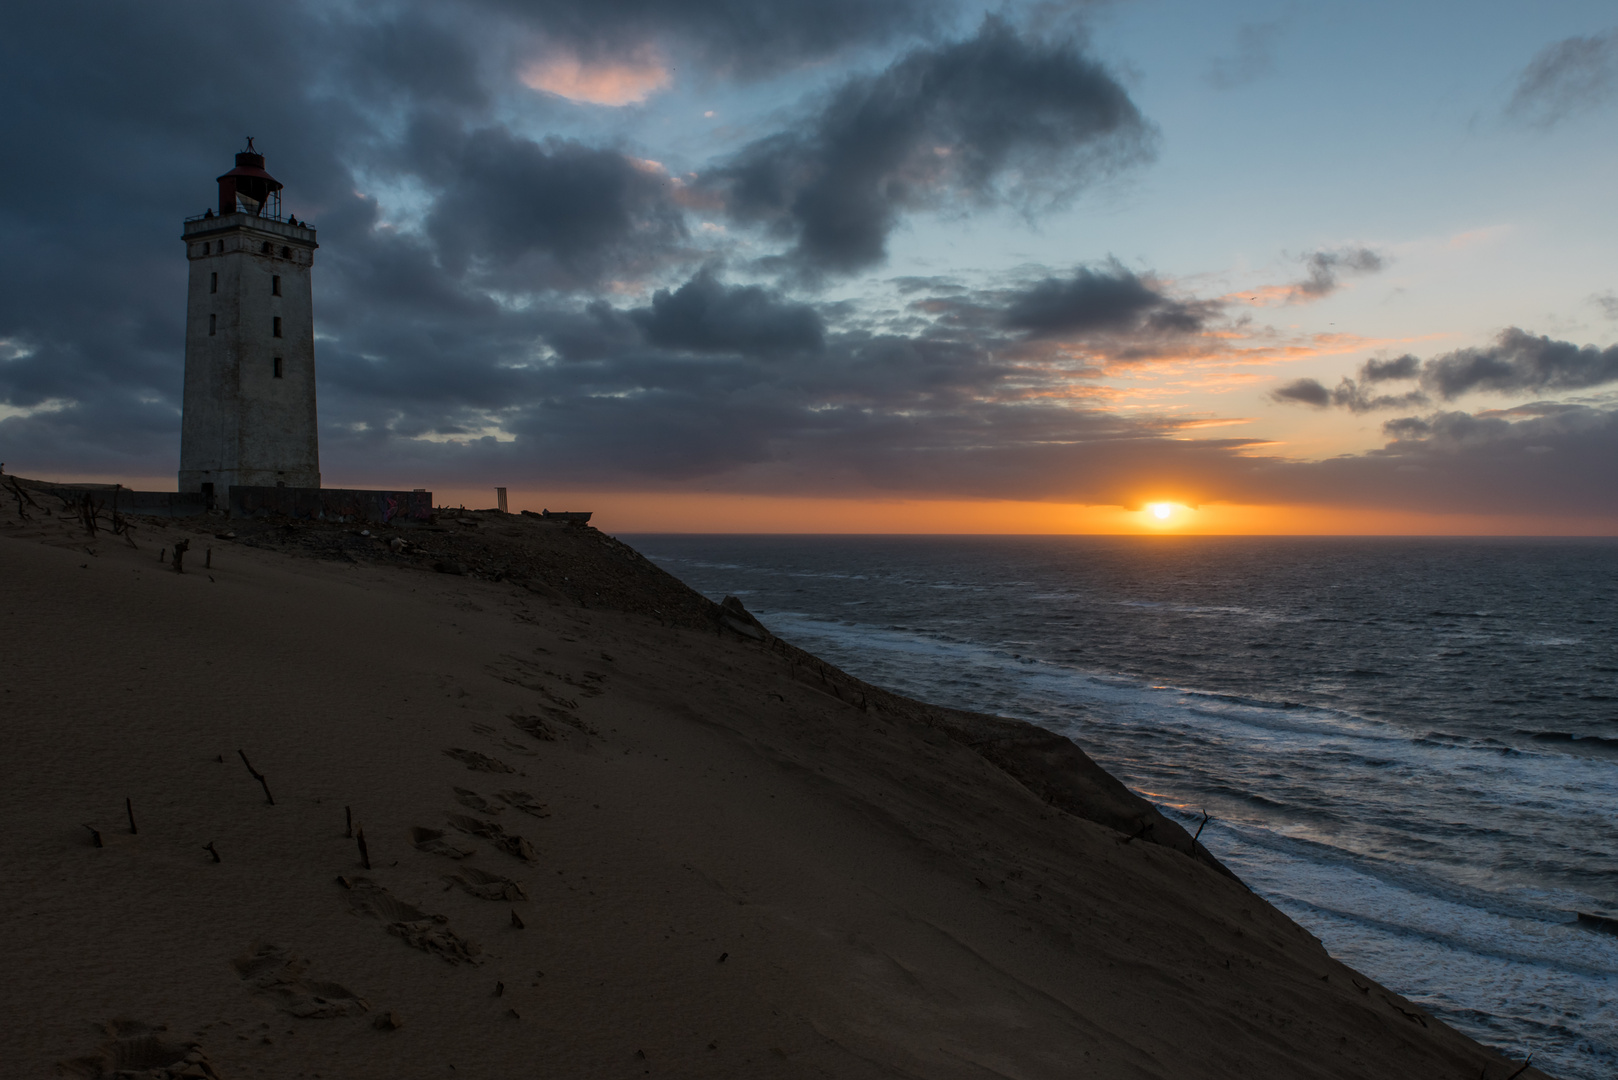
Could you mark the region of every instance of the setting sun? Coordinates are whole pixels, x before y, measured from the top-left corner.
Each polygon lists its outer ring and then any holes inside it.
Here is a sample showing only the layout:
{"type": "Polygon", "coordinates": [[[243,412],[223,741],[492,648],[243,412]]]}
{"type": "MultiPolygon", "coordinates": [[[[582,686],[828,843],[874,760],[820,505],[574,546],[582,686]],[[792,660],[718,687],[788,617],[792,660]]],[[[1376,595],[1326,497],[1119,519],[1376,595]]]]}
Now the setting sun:
{"type": "Polygon", "coordinates": [[[1159,503],[1155,504],[1151,504],[1148,508],[1155,517],[1160,520],[1167,520],[1171,515],[1173,508],[1171,504],[1165,503],[1159,503]]]}

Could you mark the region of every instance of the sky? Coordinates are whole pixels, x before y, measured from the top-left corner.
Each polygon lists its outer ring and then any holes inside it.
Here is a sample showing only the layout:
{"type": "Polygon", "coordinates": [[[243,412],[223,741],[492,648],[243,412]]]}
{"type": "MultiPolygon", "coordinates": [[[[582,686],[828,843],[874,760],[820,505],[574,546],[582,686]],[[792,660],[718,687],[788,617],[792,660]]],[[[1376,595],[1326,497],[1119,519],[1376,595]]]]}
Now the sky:
{"type": "Polygon", "coordinates": [[[479,0],[139,5],[114,1],[94,6],[19,4],[0,9],[0,423],[0,462],[16,474],[173,489],[178,462],[187,264],[180,223],[215,202],[215,179],[252,134],[292,213],[319,230],[314,279],[323,484],[432,489],[440,502],[488,507],[504,485],[515,508],[593,509],[609,531],[1618,534],[1618,19],[1609,3],[978,3],[944,0],[479,0]]]}

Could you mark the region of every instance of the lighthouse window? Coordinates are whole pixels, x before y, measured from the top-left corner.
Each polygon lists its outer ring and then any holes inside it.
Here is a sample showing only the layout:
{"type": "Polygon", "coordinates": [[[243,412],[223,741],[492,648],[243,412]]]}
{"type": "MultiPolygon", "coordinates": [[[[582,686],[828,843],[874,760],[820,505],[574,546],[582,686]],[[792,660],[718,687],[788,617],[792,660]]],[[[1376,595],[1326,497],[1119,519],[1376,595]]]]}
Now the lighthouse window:
{"type": "Polygon", "coordinates": [[[275,274],[272,278],[272,295],[277,296],[282,295],[281,290],[281,277],[275,274]]]}
{"type": "Polygon", "coordinates": [[[273,324],[272,333],[275,338],[282,338],[282,321],[281,317],[277,316],[273,318],[273,324]]]}
{"type": "Polygon", "coordinates": [[[209,320],[209,327],[208,332],[211,337],[216,335],[216,314],[210,314],[208,318],[209,320]]]}
{"type": "Polygon", "coordinates": [[[211,275],[210,286],[210,293],[217,293],[218,289],[218,273],[214,271],[211,275]]]}
{"type": "Polygon", "coordinates": [[[262,243],[261,252],[264,254],[271,254],[271,246],[270,242],[266,241],[262,243]]]}
{"type": "Polygon", "coordinates": [[[277,356],[273,358],[273,377],[277,379],[283,378],[283,358],[277,356]]]}
{"type": "Polygon", "coordinates": [[[291,258],[291,248],[284,246],[281,249],[281,258],[291,258]]]}

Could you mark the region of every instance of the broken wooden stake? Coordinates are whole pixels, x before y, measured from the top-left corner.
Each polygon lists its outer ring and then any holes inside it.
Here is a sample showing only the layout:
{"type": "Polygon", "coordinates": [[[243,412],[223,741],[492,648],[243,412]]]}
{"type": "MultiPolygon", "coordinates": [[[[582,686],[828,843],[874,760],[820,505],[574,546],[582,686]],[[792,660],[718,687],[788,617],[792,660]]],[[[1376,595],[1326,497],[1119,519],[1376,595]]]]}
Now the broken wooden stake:
{"type": "Polygon", "coordinates": [[[98,830],[87,824],[83,825],[91,834],[93,846],[100,848],[104,846],[101,835],[98,830]]]}
{"type": "Polygon", "coordinates": [[[266,796],[268,803],[273,806],[275,802],[268,786],[266,778],[251,766],[243,751],[239,749],[238,752],[246,767],[250,774],[254,778],[260,782],[266,796]]]}
{"type": "Polygon", "coordinates": [[[206,549],[205,554],[205,569],[211,569],[211,547],[206,549]]]}
{"type": "Polygon", "coordinates": [[[138,830],[132,809],[132,800],[126,796],[126,810],[128,817],[130,827],[130,831],[132,835],[138,834],[138,830]]]}
{"type": "Polygon", "coordinates": [[[352,812],[351,807],[345,805],[345,838],[353,838],[353,829],[352,812]]]}
{"type": "Polygon", "coordinates": [[[204,846],[204,850],[208,851],[212,857],[213,863],[221,863],[222,859],[215,848],[214,842],[210,842],[204,846]]]}
{"type": "Polygon", "coordinates": [[[510,918],[512,927],[520,930],[525,928],[525,924],[518,914],[515,909],[511,909],[510,918]]]}
{"type": "Polygon", "coordinates": [[[369,870],[372,868],[368,853],[368,849],[363,832],[363,826],[355,831],[355,836],[363,865],[365,869],[369,870]]]}
{"type": "Polygon", "coordinates": [[[183,559],[184,555],[189,548],[189,540],[182,540],[175,543],[172,562],[173,569],[178,573],[183,573],[183,559]]]}

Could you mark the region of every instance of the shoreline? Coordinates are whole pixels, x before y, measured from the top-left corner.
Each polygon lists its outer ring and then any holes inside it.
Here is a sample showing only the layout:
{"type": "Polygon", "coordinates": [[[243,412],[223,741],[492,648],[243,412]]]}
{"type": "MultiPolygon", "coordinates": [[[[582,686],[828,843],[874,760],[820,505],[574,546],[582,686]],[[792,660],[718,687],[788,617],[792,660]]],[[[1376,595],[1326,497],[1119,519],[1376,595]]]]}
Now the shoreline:
{"type": "Polygon", "coordinates": [[[216,1075],[508,1075],[514,1067],[581,1075],[1251,1076],[1510,1075],[1517,1067],[1338,962],[1065,739],[1028,724],[927,706],[860,682],[771,636],[736,605],[721,609],[597,531],[480,514],[435,534],[263,522],[141,522],[133,548],[41,511],[21,523],[9,503],[0,517],[0,556],[8,572],[7,801],[8,909],[24,913],[9,1006],[16,1068],[32,1075],[77,1058],[79,1075],[97,1075],[122,1039],[198,1049],[216,1075]],[[193,537],[184,575],[156,562],[156,549],[193,537]],[[345,806],[366,834],[371,871],[345,832],[345,806]],[[387,542],[407,535],[424,553],[406,558],[387,542]],[[242,750],[277,802],[243,769],[242,750]],[[141,831],[128,833],[126,797],[141,831]]]}

